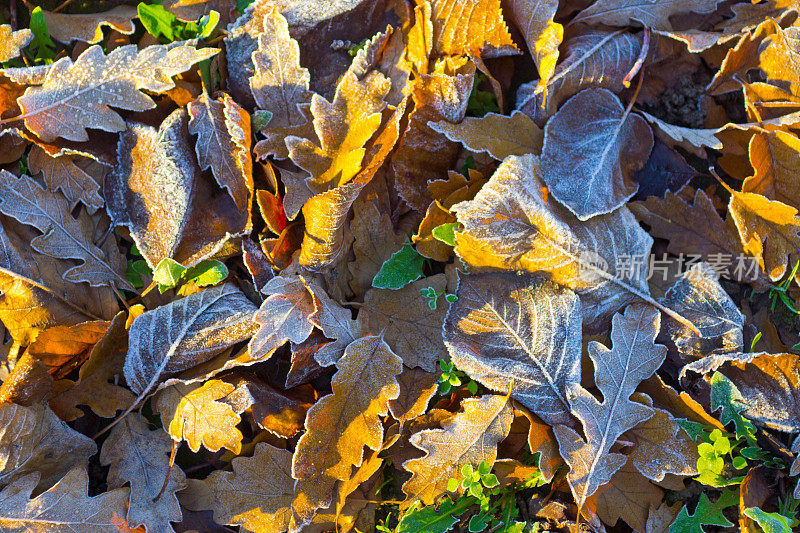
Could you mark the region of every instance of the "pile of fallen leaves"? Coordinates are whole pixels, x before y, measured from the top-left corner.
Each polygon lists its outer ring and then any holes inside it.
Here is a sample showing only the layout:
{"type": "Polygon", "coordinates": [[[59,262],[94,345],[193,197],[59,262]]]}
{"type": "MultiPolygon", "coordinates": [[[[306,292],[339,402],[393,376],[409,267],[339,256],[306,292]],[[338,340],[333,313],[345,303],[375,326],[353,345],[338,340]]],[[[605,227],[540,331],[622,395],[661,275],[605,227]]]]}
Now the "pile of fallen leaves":
{"type": "Polygon", "coordinates": [[[800,526],[800,350],[797,271],[800,260],[800,5],[790,0],[261,0],[177,0],[96,6],[67,1],[57,6],[11,2],[0,9],[0,505],[2,531],[209,531],[514,532],[571,531],[708,532],[737,527],[746,532],[790,532],[800,526]]]}

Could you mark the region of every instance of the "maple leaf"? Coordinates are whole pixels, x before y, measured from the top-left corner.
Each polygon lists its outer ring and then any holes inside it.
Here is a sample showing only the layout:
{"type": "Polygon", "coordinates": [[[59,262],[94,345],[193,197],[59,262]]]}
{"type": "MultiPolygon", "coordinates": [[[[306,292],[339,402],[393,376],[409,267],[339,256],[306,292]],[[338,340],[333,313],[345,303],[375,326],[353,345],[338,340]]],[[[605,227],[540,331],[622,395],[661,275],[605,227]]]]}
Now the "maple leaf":
{"type": "Polygon", "coordinates": [[[409,460],[403,463],[403,468],[412,473],[412,477],[402,487],[408,498],[408,502],[419,500],[425,505],[431,505],[438,496],[446,492],[449,478],[462,479],[461,467],[465,465],[476,465],[484,462],[493,463],[497,455],[497,446],[508,434],[513,418],[513,409],[506,397],[494,395],[486,395],[479,398],[465,399],[462,403],[462,411],[451,416],[442,422],[442,429],[424,429],[411,436],[411,443],[425,453],[423,457],[409,460]]]}
{"type": "Polygon", "coordinates": [[[56,40],[65,43],[76,40],[92,44],[99,42],[103,39],[103,27],[107,26],[114,31],[127,35],[134,33],[134,26],[133,19],[137,17],[137,13],[135,7],[122,5],[101,13],[75,14],[60,13],[51,11],[42,11],[42,15],[46,24],[51,37],[56,40]]]}
{"type": "MultiPolygon", "coordinates": [[[[215,253],[233,236],[247,233],[250,228],[250,210],[239,211],[230,193],[222,191],[201,175],[190,141],[188,112],[180,108],[168,116],[158,129],[140,123],[129,123],[126,130],[121,134],[117,148],[119,163],[106,178],[104,189],[108,210],[117,225],[127,226],[139,250],[153,270],[164,258],[171,258],[183,264],[197,263],[215,253]]],[[[248,188],[250,183],[244,183],[237,191],[248,188]]]]}
{"type": "Polygon", "coordinates": [[[762,271],[766,273],[773,282],[784,276],[791,257],[796,262],[800,257],[800,219],[797,209],[778,201],[772,201],[758,194],[752,193],[739,193],[733,192],[729,204],[729,211],[739,233],[742,245],[747,253],[757,258],[762,271]]]}
{"type": "Polygon", "coordinates": [[[34,37],[33,32],[29,29],[23,29],[14,31],[10,25],[4,24],[0,26],[0,53],[0,62],[5,62],[10,60],[19,56],[21,49],[28,45],[34,37]]]}
{"type": "Polygon", "coordinates": [[[457,125],[446,121],[429,122],[430,128],[445,135],[452,141],[461,142],[469,149],[476,152],[486,151],[493,157],[501,161],[510,155],[540,154],[543,142],[543,132],[523,112],[515,111],[510,116],[500,115],[496,113],[488,113],[481,118],[467,117],[457,125]]]}
{"type": "Polygon", "coordinates": [[[633,180],[633,174],[643,166],[653,146],[651,129],[639,115],[629,113],[614,94],[604,88],[583,90],[567,101],[545,126],[541,160],[542,177],[551,194],[583,221],[600,214],[610,213],[622,205],[636,193],[638,186],[633,180]]]}
{"type": "Polygon", "coordinates": [[[302,522],[309,520],[308,509],[325,508],[332,503],[333,481],[350,479],[352,466],[360,466],[363,460],[363,446],[379,451],[383,442],[383,427],[379,417],[388,414],[388,402],[399,397],[399,385],[396,378],[402,371],[402,362],[380,336],[365,336],[351,343],[336,364],[338,370],[331,382],[332,393],[319,400],[308,412],[306,419],[306,431],[298,442],[292,461],[292,475],[298,482],[294,507],[302,522]]]}
{"type": "MultiPolygon", "coordinates": [[[[625,206],[607,215],[600,215],[583,222],[554,202],[547,202],[543,196],[539,161],[535,156],[508,157],[472,201],[459,203],[452,207],[464,229],[457,233],[455,250],[462,260],[473,266],[533,272],[542,271],[549,273],[553,281],[575,291],[581,298],[585,326],[595,328],[621,307],[638,297],[658,306],[648,295],[643,269],[618,276],[617,255],[648,257],[652,240],[638,225],[625,206]]],[[[684,323],[685,319],[661,306],[662,310],[684,323]]]]}
{"type": "Polygon", "coordinates": [[[265,443],[257,443],[253,457],[237,457],[232,460],[232,472],[216,471],[203,480],[189,480],[189,487],[181,493],[181,503],[190,510],[213,510],[214,519],[218,524],[240,525],[250,531],[284,531],[288,526],[291,513],[290,505],[294,496],[294,481],[291,476],[291,452],[273,447],[265,443]]]}
{"type": "Polygon", "coordinates": [[[44,234],[30,241],[31,248],[39,252],[58,259],[62,258],[77,259],[83,263],[64,272],[64,279],[76,283],[84,281],[93,286],[113,284],[122,288],[132,288],[131,284],[119,271],[121,258],[118,251],[115,256],[109,257],[91,241],[80,221],[72,217],[68,203],[63,196],[46,191],[37,183],[27,176],[16,177],[3,169],[0,173],[0,209],[3,213],[39,230],[44,234]]]}
{"type": "Polygon", "coordinates": [[[142,397],[150,392],[164,374],[175,373],[199,364],[210,359],[236,343],[250,338],[256,327],[253,318],[256,308],[235,285],[227,283],[216,287],[206,289],[142,314],[134,319],[129,332],[129,345],[124,366],[124,374],[129,387],[142,397]]]}
{"type": "Polygon", "coordinates": [[[435,371],[438,360],[447,357],[447,351],[442,340],[442,326],[446,311],[445,306],[437,306],[434,310],[428,305],[428,301],[421,291],[430,286],[437,292],[444,291],[446,280],[444,275],[438,274],[412,282],[399,290],[383,289],[371,289],[366,294],[358,318],[362,332],[380,331],[395,353],[401,357],[405,365],[411,367],[420,367],[429,371],[435,371]]]}
{"type": "Polygon", "coordinates": [[[0,486],[20,487],[27,485],[22,480],[35,473],[36,477],[31,488],[45,489],[51,487],[60,478],[76,467],[85,467],[90,456],[94,455],[97,449],[95,443],[87,437],[73,430],[62,421],[45,404],[37,404],[29,407],[15,404],[0,405],[0,472],[0,486]]]}
{"type": "Polygon", "coordinates": [[[121,488],[92,497],[87,496],[89,478],[85,469],[76,468],[70,471],[50,489],[31,500],[31,493],[37,485],[38,475],[34,473],[21,479],[13,486],[6,487],[0,494],[0,527],[9,531],[41,531],[55,528],[80,533],[92,533],[101,528],[115,531],[126,525],[125,516],[129,489],[121,488]]]}
{"type": "Polygon", "coordinates": [[[272,118],[268,125],[270,129],[297,125],[305,122],[305,117],[298,108],[298,104],[310,102],[313,94],[309,91],[310,75],[309,71],[300,65],[299,48],[298,43],[291,38],[286,20],[279,12],[277,8],[272,8],[263,16],[263,32],[258,35],[258,48],[251,54],[255,72],[249,79],[250,87],[254,99],[259,108],[272,112],[272,118]]]}
{"type": "Polygon", "coordinates": [[[160,412],[163,425],[174,441],[179,442],[184,439],[192,451],[197,452],[200,448],[201,444],[211,451],[219,451],[223,446],[238,455],[241,450],[243,435],[236,427],[241,418],[234,412],[231,406],[220,401],[234,390],[235,386],[220,380],[212,379],[203,384],[187,385],[179,383],[163,389],[155,399],[156,410],[160,412]]]}
{"type": "Polygon", "coordinates": [[[223,94],[218,100],[210,99],[204,92],[199,98],[188,104],[187,108],[190,117],[189,132],[198,136],[198,141],[195,145],[199,167],[204,170],[210,167],[218,184],[227,189],[239,210],[247,212],[253,193],[252,161],[250,154],[251,137],[250,124],[250,115],[227,95],[223,94]]]}
{"type": "Polygon", "coordinates": [[[595,341],[589,344],[589,354],[595,366],[595,381],[603,397],[602,403],[578,384],[568,386],[567,395],[572,411],[582,422],[586,440],[568,426],[558,425],[554,429],[562,455],[571,468],[567,478],[579,508],[582,508],[587,498],[596,492],[599,487],[609,482],[614,473],[624,465],[627,458],[621,454],[609,452],[621,434],[653,416],[653,409],[629,399],[639,383],[653,375],[663,362],[666,355],[666,347],[653,343],[659,329],[660,313],[652,307],[642,304],[632,304],[621,314],[615,315],[612,321],[611,339],[614,346],[610,349],[595,341]]]}
{"type": "Polygon", "coordinates": [[[14,119],[24,119],[25,126],[44,141],[53,141],[59,137],[74,141],[88,141],[87,127],[113,132],[124,131],[125,121],[108,106],[134,111],[142,111],[155,107],[155,102],[141,91],[146,90],[153,93],[164,92],[174,87],[171,77],[187,70],[194,64],[216,54],[217,50],[210,48],[200,49],[181,43],[170,45],[154,45],[139,51],[135,45],[117,47],[106,56],[100,46],[91,46],[74,61],[65,57],[52,64],[39,84],[28,88],[18,101],[22,115],[14,119]]]}
{"type": "Polygon", "coordinates": [[[579,300],[573,292],[548,281],[542,277],[503,272],[460,275],[456,302],[449,308],[444,328],[444,339],[453,362],[472,378],[494,390],[506,392],[550,425],[569,423],[571,417],[566,392],[569,385],[580,383],[581,309],[579,300]]]}
{"type": "Polygon", "coordinates": [[[128,525],[133,528],[143,525],[148,533],[173,531],[168,522],[179,522],[182,518],[182,513],[175,493],[186,487],[186,478],[179,466],[171,465],[168,457],[172,447],[172,439],[161,429],[151,431],[145,418],[132,412],[117,426],[111,432],[103,444],[100,454],[100,464],[109,466],[108,481],[109,488],[118,488],[130,483],[130,492],[127,516],[128,525]],[[165,479],[169,479],[166,489],[162,492],[162,487],[165,479]]]}

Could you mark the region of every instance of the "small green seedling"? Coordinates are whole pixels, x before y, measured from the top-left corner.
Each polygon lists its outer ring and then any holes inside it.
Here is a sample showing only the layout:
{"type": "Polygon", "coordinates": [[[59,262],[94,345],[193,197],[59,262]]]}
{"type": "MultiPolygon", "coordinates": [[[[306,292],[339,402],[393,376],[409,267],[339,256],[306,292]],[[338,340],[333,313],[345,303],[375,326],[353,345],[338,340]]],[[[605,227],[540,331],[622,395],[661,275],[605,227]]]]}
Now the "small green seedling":
{"type": "Polygon", "coordinates": [[[453,294],[446,294],[445,291],[437,291],[432,287],[427,287],[420,290],[423,297],[429,299],[428,305],[431,310],[435,310],[437,307],[437,302],[439,297],[443,295],[445,296],[445,300],[449,303],[457,302],[457,296],[453,294]]]}
{"type": "MultiPolygon", "coordinates": [[[[457,369],[453,363],[440,359],[439,364],[442,373],[439,379],[439,385],[438,394],[445,395],[449,394],[453,387],[459,387],[467,377],[465,373],[457,369]]],[[[474,396],[478,390],[478,385],[474,380],[469,380],[466,385],[469,392],[474,396]]]]}
{"type": "Polygon", "coordinates": [[[224,263],[216,260],[209,260],[203,261],[192,267],[187,268],[170,258],[164,258],[157,266],[153,274],[153,281],[157,283],[161,293],[180,285],[192,282],[199,287],[203,287],[215,285],[223,281],[228,275],[228,270],[224,263]]]}
{"type": "Polygon", "coordinates": [[[206,39],[215,31],[220,19],[220,14],[213,10],[203,16],[196,22],[183,22],[158,3],[149,4],[139,3],[137,7],[138,17],[146,31],[164,43],[200,38],[206,39]]]}

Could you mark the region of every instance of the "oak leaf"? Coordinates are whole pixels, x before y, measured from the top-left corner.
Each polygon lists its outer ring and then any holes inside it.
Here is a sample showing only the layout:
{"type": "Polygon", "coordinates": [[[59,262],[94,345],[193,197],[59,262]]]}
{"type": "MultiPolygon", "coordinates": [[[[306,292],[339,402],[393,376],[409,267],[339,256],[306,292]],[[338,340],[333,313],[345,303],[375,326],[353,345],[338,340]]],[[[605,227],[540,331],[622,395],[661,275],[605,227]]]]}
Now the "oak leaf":
{"type": "Polygon", "coordinates": [[[629,460],[616,472],[609,483],[599,489],[595,496],[596,500],[597,514],[605,524],[616,525],[620,517],[636,531],[646,531],[646,523],[651,506],[656,506],[662,501],[664,493],[661,489],[651,483],[636,470],[629,460]]]}
{"type": "Polygon", "coordinates": [[[426,454],[422,457],[404,462],[402,467],[413,475],[402,487],[410,503],[420,499],[425,506],[434,503],[435,499],[446,491],[449,478],[462,479],[461,467],[468,464],[474,466],[484,462],[493,463],[497,456],[497,446],[507,435],[514,417],[513,408],[506,397],[495,395],[487,395],[477,398],[470,398],[462,401],[462,410],[444,421],[441,429],[424,429],[411,436],[411,443],[426,454]]]}
{"type": "Polygon", "coordinates": [[[73,141],[88,141],[87,127],[116,133],[125,129],[124,120],[108,106],[134,111],[143,111],[155,107],[154,101],[142,92],[162,93],[174,87],[171,77],[187,70],[195,63],[211,57],[218,51],[212,48],[199,49],[182,43],[170,45],[154,45],[139,51],[135,45],[120,46],[105,56],[101,47],[96,45],[86,50],[74,62],[67,56],[52,64],[40,84],[28,88],[18,101],[26,127],[44,141],[52,141],[59,137],[73,141]]]}
{"type": "Polygon", "coordinates": [[[161,532],[165,533],[173,531],[170,522],[181,522],[182,514],[176,493],[186,487],[186,477],[178,465],[170,465],[169,455],[172,448],[172,441],[162,429],[150,430],[146,418],[131,412],[111,432],[103,444],[100,454],[100,463],[105,466],[109,466],[108,485],[112,489],[121,487],[129,482],[130,490],[127,517],[128,526],[134,528],[144,525],[147,533],[161,532]],[[166,487],[162,494],[162,485],[168,479],[166,487]]]}
{"type": "Polygon", "coordinates": [[[582,222],[600,214],[610,213],[626,203],[639,189],[632,177],[644,164],[653,146],[652,132],[648,124],[638,115],[629,113],[613,93],[603,88],[584,89],[568,100],[546,124],[541,159],[542,177],[552,196],[570,209],[582,222]]]}
{"type": "Polygon", "coordinates": [[[41,11],[51,37],[56,40],[65,43],[76,40],[92,44],[99,42],[103,39],[103,27],[106,26],[117,32],[127,35],[134,33],[134,26],[133,19],[137,17],[137,10],[131,6],[121,5],[103,13],[71,14],[49,11],[41,11]]]}
{"type": "Polygon", "coordinates": [[[187,109],[190,117],[189,132],[198,137],[195,149],[200,169],[204,170],[210,167],[219,186],[226,189],[235,202],[237,208],[242,211],[248,211],[253,194],[252,162],[250,152],[251,141],[250,120],[249,114],[227,95],[223,94],[219,99],[211,99],[204,92],[199,98],[188,104],[187,109]]]}
{"type": "Polygon", "coordinates": [[[253,457],[237,457],[232,460],[232,472],[224,471],[216,471],[203,480],[189,480],[189,487],[180,494],[181,503],[188,509],[197,511],[209,509],[213,511],[215,522],[234,526],[240,525],[250,531],[283,531],[287,528],[291,514],[291,503],[294,496],[294,481],[291,476],[291,452],[273,447],[266,443],[257,443],[253,457]]]}
{"type": "Polygon", "coordinates": [[[586,436],[586,440],[568,426],[558,425],[554,429],[562,455],[571,468],[567,478],[579,508],[624,465],[628,459],[623,455],[609,451],[623,433],[654,415],[653,409],[629,399],[639,383],[653,375],[663,362],[667,351],[665,347],[654,342],[659,329],[660,314],[656,308],[642,304],[631,304],[624,313],[613,316],[611,334],[612,350],[595,341],[589,344],[589,354],[595,366],[595,382],[603,397],[602,403],[580,385],[569,385],[567,395],[573,412],[581,421],[586,436]]]}
{"type": "Polygon", "coordinates": [[[48,369],[49,373],[57,379],[61,379],[83,363],[89,356],[95,345],[106,333],[109,327],[110,323],[106,321],[89,321],[71,326],[55,326],[48,328],[41,332],[28,348],[27,353],[43,363],[48,369]]]}
{"type": "Polygon", "coordinates": [[[308,70],[300,65],[299,46],[289,33],[288,23],[276,8],[272,8],[263,16],[263,30],[258,36],[258,48],[251,55],[254,67],[254,74],[249,78],[250,88],[257,107],[272,112],[272,118],[268,124],[269,128],[294,126],[305,122],[305,117],[298,108],[298,104],[311,102],[312,94],[309,90],[310,74],[308,70]]]}
{"type": "Polygon", "coordinates": [[[0,62],[6,62],[19,56],[21,49],[28,45],[34,37],[33,32],[29,29],[23,29],[14,31],[10,25],[4,24],[0,26],[0,56],[0,62]]]}
{"type": "Polygon", "coordinates": [[[95,210],[104,205],[104,199],[99,195],[100,186],[93,177],[75,163],[83,158],[66,156],[58,157],[52,157],[43,149],[38,146],[34,146],[28,156],[28,164],[32,174],[41,173],[50,191],[60,190],[74,206],[80,200],[88,209],[95,210]]]}
{"type": "Polygon", "coordinates": [[[252,320],[257,308],[233,284],[227,283],[219,286],[203,290],[147,312],[135,318],[129,332],[129,345],[124,367],[124,373],[128,385],[136,394],[145,395],[153,389],[164,375],[181,371],[206,361],[238,342],[248,339],[254,333],[256,325],[252,320]]]}
{"type": "Polygon", "coordinates": [[[299,344],[307,339],[313,330],[314,325],[310,318],[317,312],[317,305],[304,279],[300,277],[277,276],[269,281],[262,289],[263,293],[268,295],[254,316],[254,320],[259,327],[249,344],[250,354],[255,358],[264,358],[271,354],[273,350],[289,341],[299,344]]]}
{"type": "Polygon", "coordinates": [[[756,258],[762,271],[773,281],[779,280],[786,273],[788,265],[800,259],[800,219],[796,208],[778,201],[770,200],[756,193],[736,192],[731,197],[728,208],[739,234],[742,246],[746,252],[756,258]]]}
{"type": "Polygon", "coordinates": [[[510,155],[540,154],[543,142],[543,133],[528,116],[519,111],[514,111],[510,116],[500,115],[496,113],[488,113],[480,118],[468,117],[456,125],[447,121],[429,122],[430,128],[445,135],[449,140],[463,143],[467,149],[477,152],[486,152],[496,159],[501,161],[510,155]]]}
{"type": "Polygon", "coordinates": [[[82,221],[73,217],[68,203],[62,195],[46,191],[37,183],[27,176],[16,177],[3,169],[0,173],[0,211],[18,220],[22,223],[36,228],[44,234],[30,241],[30,246],[36,251],[57,259],[67,258],[81,261],[80,265],[71,268],[63,274],[65,280],[77,283],[84,281],[95,287],[110,284],[123,288],[132,288],[131,284],[121,273],[121,256],[118,251],[110,257],[93,243],[82,221]]]}
{"type": "Polygon", "coordinates": [[[192,451],[199,451],[201,444],[209,450],[215,452],[224,447],[238,455],[241,450],[243,435],[236,427],[240,419],[231,406],[221,400],[234,390],[235,386],[220,380],[212,379],[203,384],[187,385],[179,383],[165,388],[157,396],[155,402],[156,410],[160,412],[163,425],[174,441],[179,442],[185,440],[192,451]]]}
{"type": "Polygon", "coordinates": [[[550,425],[570,423],[571,416],[566,391],[569,386],[580,382],[581,323],[581,306],[577,296],[571,291],[547,280],[543,277],[505,272],[490,272],[481,274],[460,274],[456,300],[450,307],[444,325],[444,339],[453,362],[462,371],[489,388],[510,395],[550,425]]]}
{"type": "Polygon", "coordinates": [[[383,289],[371,289],[367,293],[357,319],[363,332],[383,332],[383,337],[396,354],[401,357],[405,365],[411,367],[420,367],[429,371],[436,371],[438,359],[447,358],[447,351],[442,340],[442,326],[447,308],[441,304],[432,309],[428,299],[420,292],[430,286],[437,292],[444,291],[446,280],[442,273],[412,282],[399,290],[383,289]]]}
{"type": "Polygon", "coordinates": [[[59,530],[80,533],[92,533],[100,530],[117,531],[127,526],[124,518],[129,489],[121,488],[92,497],[87,496],[89,477],[85,469],[77,468],[70,471],[51,488],[45,492],[31,499],[32,492],[37,485],[38,475],[32,474],[21,479],[14,485],[6,487],[0,494],[0,528],[9,531],[36,531],[59,530]]]}
{"type": "Polygon", "coordinates": [[[14,404],[8,404],[0,407],[0,486],[18,487],[23,484],[21,479],[34,473],[39,473],[32,486],[42,490],[51,487],[57,480],[76,467],[85,467],[90,456],[96,453],[96,445],[92,440],[72,429],[57,417],[50,408],[43,404],[37,404],[30,407],[14,404]]]}
{"type": "Polygon", "coordinates": [[[617,254],[648,257],[652,240],[638,225],[625,206],[609,214],[596,216],[584,223],[565,209],[543,196],[539,158],[529,156],[507,158],[472,201],[459,203],[452,207],[464,229],[456,234],[456,252],[463,261],[476,268],[494,268],[532,272],[542,271],[550,273],[552,281],[575,291],[581,298],[585,325],[596,328],[621,307],[639,297],[650,300],[643,269],[618,276],[617,254]]]}

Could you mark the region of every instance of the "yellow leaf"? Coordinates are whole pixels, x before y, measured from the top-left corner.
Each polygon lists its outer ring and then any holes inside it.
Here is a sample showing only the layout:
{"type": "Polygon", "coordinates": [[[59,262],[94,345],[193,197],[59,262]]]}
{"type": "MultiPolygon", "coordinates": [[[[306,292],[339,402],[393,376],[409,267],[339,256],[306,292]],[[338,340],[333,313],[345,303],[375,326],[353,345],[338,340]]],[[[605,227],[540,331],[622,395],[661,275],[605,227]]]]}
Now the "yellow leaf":
{"type": "Polygon", "coordinates": [[[500,0],[433,0],[431,4],[432,10],[431,17],[433,25],[433,51],[438,55],[470,55],[490,58],[519,53],[511,37],[503,17],[500,0]]]}

